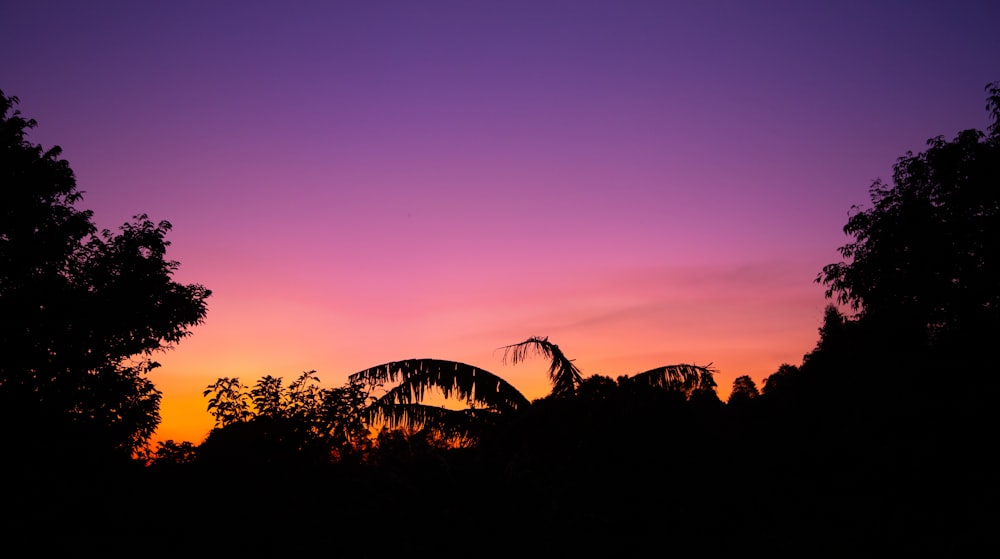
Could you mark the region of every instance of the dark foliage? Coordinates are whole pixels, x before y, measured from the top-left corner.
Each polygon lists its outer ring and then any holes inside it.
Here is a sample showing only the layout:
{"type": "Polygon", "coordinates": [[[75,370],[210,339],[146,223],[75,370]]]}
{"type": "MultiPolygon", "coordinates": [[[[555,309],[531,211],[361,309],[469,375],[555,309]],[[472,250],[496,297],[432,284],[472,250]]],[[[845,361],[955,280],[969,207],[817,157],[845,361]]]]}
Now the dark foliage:
{"type": "Polygon", "coordinates": [[[90,211],[75,208],[81,198],[73,173],[57,146],[46,151],[26,138],[36,121],[23,118],[15,108],[18,100],[0,93],[0,424],[4,437],[21,457],[44,460],[46,455],[80,458],[115,453],[127,456],[144,445],[159,421],[159,393],[146,376],[157,364],[151,359],[154,352],[182,340],[204,318],[209,291],[197,284],[185,285],[171,280],[179,263],[165,259],[169,222],[155,223],[141,214],[115,232],[96,230],[90,211]]]}
{"type": "Polygon", "coordinates": [[[754,381],[747,374],[734,379],[733,386],[727,403],[730,405],[744,405],[751,400],[759,396],[759,392],[754,381]]]}
{"type": "Polygon", "coordinates": [[[855,240],[839,249],[848,261],[827,265],[817,279],[828,286],[827,294],[859,311],[859,318],[879,332],[881,345],[899,348],[932,348],[965,351],[991,343],[1000,333],[1000,211],[1000,137],[997,120],[1000,110],[1000,95],[996,84],[990,85],[987,108],[994,120],[988,135],[978,130],[965,130],[949,142],[940,136],[928,140],[928,150],[918,154],[909,152],[895,163],[891,186],[877,180],[870,188],[871,208],[856,210],[843,230],[855,240]]]}
{"type": "Polygon", "coordinates": [[[285,388],[281,378],[266,375],[251,388],[244,387],[237,378],[220,378],[203,392],[209,397],[208,411],[216,418],[216,426],[197,450],[197,460],[211,463],[232,465],[309,463],[322,464],[363,456],[370,446],[369,433],[365,419],[366,409],[370,400],[362,383],[353,381],[336,388],[321,388],[314,371],[306,371],[285,388]]]}
{"type": "Polygon", "coordinates": [[[711,364],[705,367],[686,364],[677,364],[658,367],[638,374],[632,377],[626,376],[618,378],[619,384],[634,384],[657,388],[670,392],[678,393],[689,399],[707,395],[714,395],[717,385],[714,379],[715,370],[711,368],[711,364]]]}
{"type": "Polygon", "coordinates": [[[553,386],[552,395],[556,397],[571,396],[575,393],[582,380],[581,372],[572,361],[565,356],[558,346],[550,342],[547,337],[531,337],[524,341],[503,347],[504,362],[508,361],[515,365],[526,360],[532,354],[539,354],[551,361],[547,375],[553,386]]]}

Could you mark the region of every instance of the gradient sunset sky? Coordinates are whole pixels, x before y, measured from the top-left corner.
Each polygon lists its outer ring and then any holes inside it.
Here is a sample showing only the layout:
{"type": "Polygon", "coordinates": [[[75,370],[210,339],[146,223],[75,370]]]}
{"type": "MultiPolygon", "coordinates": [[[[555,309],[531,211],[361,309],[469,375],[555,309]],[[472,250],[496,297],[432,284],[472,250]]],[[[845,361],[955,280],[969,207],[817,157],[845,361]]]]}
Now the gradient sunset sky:
{"type": "Polygon", "coordinates": [[[891,179],[892,163],[908,150],[921,151],[929,137],[987,126],[984,85],[1000,79],[1000,2],[752,2],[520,1],[174,2],[15,2],[2,8],[0,90],[21,98],[21,113],[39,121],[29,140],[44,146],[61,145],[99,227],[114,228],[139,213],[172,222],[170,258],[182,263],[175,279],[212,289],[207,320],[173,350],[161,355],[153,380],[163,393],[159,438],[200,442],[213,424],[201,391],[218,377],[236,376],[249,385],[265,373],[290,378],[314,368],[326,387],[340,385],[353,372],[391,360],[431,357],[465,362],[501,374],[531,399],[549,392],[543,359],[507,368],[495,348],[534,336],[549,336],[587,375],[621,376],[672,363],[714,364],[723,398],[736,376],[748,374],[757,381],[813,349],[826,300],[815,278],[823,265],[837,261],[851,205],[868,203],[868,188],[875,178],[891,179]]]}

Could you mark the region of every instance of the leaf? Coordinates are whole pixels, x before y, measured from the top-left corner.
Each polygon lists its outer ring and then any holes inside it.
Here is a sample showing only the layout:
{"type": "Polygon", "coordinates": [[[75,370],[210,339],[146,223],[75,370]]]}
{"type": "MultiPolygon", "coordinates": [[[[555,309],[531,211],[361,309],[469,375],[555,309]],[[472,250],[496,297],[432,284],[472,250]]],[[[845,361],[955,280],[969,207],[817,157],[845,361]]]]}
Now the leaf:
{"type": "Polygon", "coordinates": [[[439,389],[445,397],[461,399],[470,404],[476,404],[504,411],[513,411],[527,406],[531,403],[515,388],[499,376],[479,368],[461,362],[424,358],[385,363],[354,374],[349,377],[351,382],[362,382],[372,386],[378,386],[391,382],[400,383],[378,400],[399,404],[420,403],[428,389],[439,389]]]}
{"type": "Polygon", "coordinates": [[[648,370],[631,377],[622,377],[621,382],[629,382],[682,393],[689,397],[696,392],[707,391],[714,391],[717,386],[713,376],[716,371],[711,368],[711,364],[703,367],[689,364],[676,364],[663,366],[648,370]]]}
{"type": "Polygon", "coordinates": [[[503,363],[510,362],[515,365],[527,359],[530,354],[540,354],[545,357],[551,359],[548,376],[553,386],[552,395],[558,397],[571,395],[575,394],[582,380],[582,376],[579,370],[572,361],[565,356],[558,346],[550,342],[547,337],[531,337],[525,341],[500,348],[504,350],[503,363]]]}

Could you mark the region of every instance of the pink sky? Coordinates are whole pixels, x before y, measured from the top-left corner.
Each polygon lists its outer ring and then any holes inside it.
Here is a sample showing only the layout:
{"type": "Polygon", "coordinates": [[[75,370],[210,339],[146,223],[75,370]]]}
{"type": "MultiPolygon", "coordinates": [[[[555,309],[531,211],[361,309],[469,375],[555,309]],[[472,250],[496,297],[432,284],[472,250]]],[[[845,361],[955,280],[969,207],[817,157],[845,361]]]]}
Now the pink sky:
{"type": "Polygon", "coordinates": [[[200,442],[212,425],[201,390],[220,376],[237,376],[248,385],[264,374],[292,377],[314,368],[326,386],[340,385],[354,371],[392,360],[425,356],[462,361],[499,373],[533,399],[547,394],[544,361],[504,368],[496,348],[536,335],[548,336],[588,374],[623,375],[671,363],[715,364],[723,397],[736,376],[749,374],[759,383],[783,362],[797,363],[814,346],[825,300],[814,279],[822,266],[836,260],[850,206],[865,203],[871,180],[890,177],[894,159],[937,135],[986,126],[984,84],[1000,79],[1000,7],[994,2],[858,2],[811,8],[800,2],[367,2],[227,3],[172,2],[153,7],[127,2],[46,2],[5,6],[0,89],[21,98],[21,111],[39,122],[32,141],[62,146],[99,226],[114,228],[138,212],[173,222],[170,257],[182,263],[176,279],[213,289],[206,323],[161,359],[153,380],[164,393],[159,438],[200,442]]]}

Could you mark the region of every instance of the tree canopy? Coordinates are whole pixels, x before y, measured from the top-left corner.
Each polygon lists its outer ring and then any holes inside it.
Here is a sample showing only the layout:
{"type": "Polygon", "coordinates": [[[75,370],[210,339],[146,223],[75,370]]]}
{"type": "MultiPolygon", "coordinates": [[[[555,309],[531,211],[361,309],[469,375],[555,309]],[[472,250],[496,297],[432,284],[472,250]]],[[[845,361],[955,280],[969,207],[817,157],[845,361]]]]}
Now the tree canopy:
{"type": "Polygon", "coordinates": [[[363,417],[369,399],[362,383],[353,381],[339,388],[321,388],[315,371],[306,371],[285,387],[282,378],[265,374],[251,387],[244,386],[237,378],[222,377],[206,387],[202,395],[209,398],[207,409],[216,419],[216,426],[199,449],[201,457],[210,461],[271,463],[285,461],[303,460],[321,463],[362,451],[369,445],[369,433],[363,417]]]}
{"type": "Polygon", "coordinates": [[[29,445],[50,447],[89,443],[92,447],[131,452],[146,442],[159,421],[159,393],[145,375],[157,366],[152,354],[181,340],[205,318],[210,291],[198,284],[182,284],[171,279],[179,264],[166,258],[168,221],[153,222],[143,213],[114,231],[96,229],[92,212],[75,207],[81,199],[72,170],[57,146],[47,150],[27,140],[28,132],[38,124],[15,109],[19,99],[0,93],[0,411],[8,435],[29,445]]]}
{"type": "Polygon", "coordinates": [[[756,384],[749,375],[743,375],[734,379],[732,389],[728,401],[729,404],[742,404],[759,396],[759,392],[756,384]]]}
{"type": "Polygon", "coordinates": [[[504,362],[508,360],[515,365],[527,359],[530,354],[536,353],[551,360],[547,375],[553,386],[552,396],[557,397],[571,396],[575,394],[582,380],[582,376],[577,366],[565,356],[558,346],[550,342],[547,337],[531,337],[524,341],[504,347],[504,362]]]}
{"type": "Polygon", "coordinates": [[[864,321],[884,332],[883,342],[905,347],[942,347],[979,345],[994,337],[1000,323],[1000,240],[996,233],[1000,225],[1000,82],[988,85],[987,109],[993,120],[987,133],[973,129],[962,131],[950,142],[940,135],[927,141],[928,149],[916,155],[909,151],[895,163],[891,186],[878,179],[870,187],[871,207],[855,210],[843,230],[854,240],[838,249],[846,261],[826,265],[816,279],[827,286],[827,295],[853,308],[864,321]]]}

